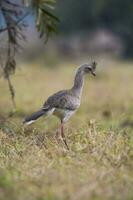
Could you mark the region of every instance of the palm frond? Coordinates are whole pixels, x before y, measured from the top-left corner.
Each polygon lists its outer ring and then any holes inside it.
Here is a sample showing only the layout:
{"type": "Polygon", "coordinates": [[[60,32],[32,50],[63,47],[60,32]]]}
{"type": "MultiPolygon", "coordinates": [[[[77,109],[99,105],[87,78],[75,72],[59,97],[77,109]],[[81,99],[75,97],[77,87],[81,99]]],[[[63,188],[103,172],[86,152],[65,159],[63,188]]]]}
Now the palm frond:
{"type": "Polygon", "coordinates": [[[47,41],[50,36],[54,33],[57,33],[56,25],[59,21],[58,17],[54,15],[51,11],[54,9],[56,1],[54,0],[32,0],[32,5],[34,12],[36,16],[36,25],[37,29],[40,34],[40,37],[45,37],[45,42],[47,41]]]}

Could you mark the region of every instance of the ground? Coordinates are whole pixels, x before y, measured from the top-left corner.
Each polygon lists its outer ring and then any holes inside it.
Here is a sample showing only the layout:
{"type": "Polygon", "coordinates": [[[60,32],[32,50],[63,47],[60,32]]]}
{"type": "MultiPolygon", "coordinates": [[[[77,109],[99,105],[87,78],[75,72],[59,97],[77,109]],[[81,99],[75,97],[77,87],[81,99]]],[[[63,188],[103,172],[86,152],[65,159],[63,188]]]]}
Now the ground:
{"type": "Polygon", "coordinates": [[[59,90],[71,87],[75,69],[80,62],[76,60],[72,61],[66,61],[58,63],[59,68],[49,69],[36,63],[32,64],[21,64],[16,74],[12,79],[16,92],[17,112],[13,115],[8,115],[12,107],[9,97],[8,89],[5,80],[0,79],[0,200],[73,200],[129,200],[133,199],[133,129],[133,71],[132,62],[126,62],[108,58],[98,58],[97,77],[86,76],[82,99],[81,107],[70,120],[66,125],[65,132],[70,149],[68,152],[60,139],[55,137],[59,122],[54,116],[47,119],[43,118],[39,120],[34,124],[28,127],[23,127],[21,122],[25,116],[40,108],[49,95],[59,90]]]}

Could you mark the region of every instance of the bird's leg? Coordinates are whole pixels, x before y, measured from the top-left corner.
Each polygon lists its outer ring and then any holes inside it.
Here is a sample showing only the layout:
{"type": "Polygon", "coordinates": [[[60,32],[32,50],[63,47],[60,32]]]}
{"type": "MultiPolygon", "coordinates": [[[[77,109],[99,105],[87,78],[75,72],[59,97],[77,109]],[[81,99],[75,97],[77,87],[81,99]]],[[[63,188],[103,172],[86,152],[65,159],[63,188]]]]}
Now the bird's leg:
{"type": "Polygon", "coordinates": [[[59,127],[56,131],[55,137],[56,141],[60,136],[60,131],[59,127]]]}
{"type": "Polygon", "coordinates": [[[69,150],[68,144],[67,144],[64,132],[64,124],[61,120],[61,136],[63,140],[63,141],[65,144],[68,150],[69,150]]]}

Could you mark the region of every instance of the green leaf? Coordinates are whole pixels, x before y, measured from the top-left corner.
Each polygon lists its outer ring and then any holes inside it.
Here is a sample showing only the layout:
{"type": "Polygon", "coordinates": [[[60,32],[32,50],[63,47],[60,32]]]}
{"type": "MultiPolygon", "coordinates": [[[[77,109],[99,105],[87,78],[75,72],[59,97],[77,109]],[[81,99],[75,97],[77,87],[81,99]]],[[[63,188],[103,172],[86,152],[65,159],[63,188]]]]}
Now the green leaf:
{"type": "Polygon", "coordinates": [[[59,18],[54,15],[45,9],[43,7],[41,10],[47,15],[52,18],[56,21],[59,22],[60,21],[59,18]]]}

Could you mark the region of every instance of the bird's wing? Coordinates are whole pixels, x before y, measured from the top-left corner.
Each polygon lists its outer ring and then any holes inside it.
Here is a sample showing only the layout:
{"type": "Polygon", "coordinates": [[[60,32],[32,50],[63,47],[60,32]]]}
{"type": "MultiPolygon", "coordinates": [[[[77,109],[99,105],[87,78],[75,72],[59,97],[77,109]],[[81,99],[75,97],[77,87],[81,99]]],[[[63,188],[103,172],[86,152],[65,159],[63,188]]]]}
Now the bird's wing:
{"type": "Polygon", "coordinates": [[[55,108],[66,109],[70,110],[74,110],[78,108],[80,104],[80,103],[79,99],[78,99],[72,95],[71,94],[68,90],[65,90],[58,92],[48,98],[49,99],[45,102],[43,107],[46,108],[46,107],[55,108]]]}

